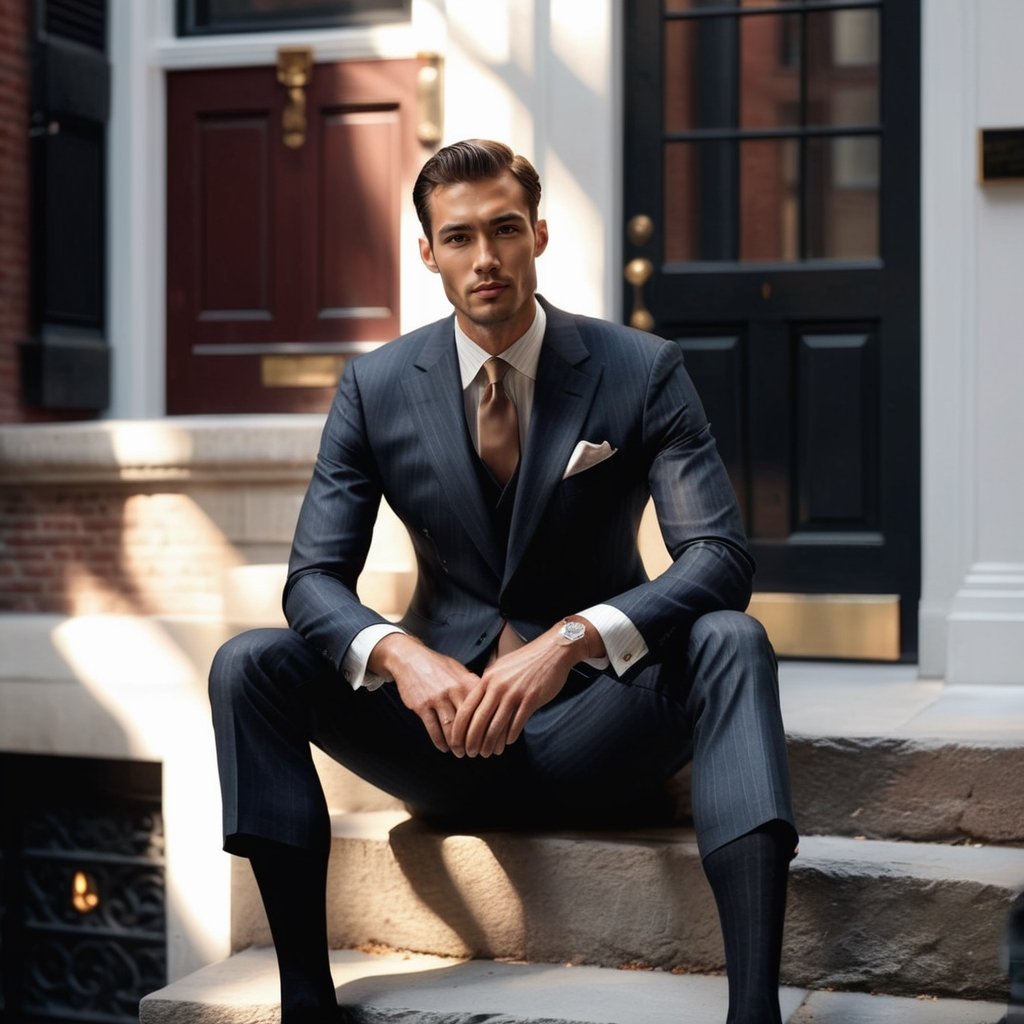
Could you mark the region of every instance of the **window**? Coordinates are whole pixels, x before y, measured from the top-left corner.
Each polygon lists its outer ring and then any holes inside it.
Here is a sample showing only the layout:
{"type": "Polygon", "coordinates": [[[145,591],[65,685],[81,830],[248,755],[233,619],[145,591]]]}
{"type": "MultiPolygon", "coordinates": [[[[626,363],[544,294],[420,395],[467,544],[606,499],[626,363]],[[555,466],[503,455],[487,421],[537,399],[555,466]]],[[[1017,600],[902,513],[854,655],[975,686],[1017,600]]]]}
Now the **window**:
{"type": "Polygon", "coordinates": [[[411,0],[177,0],[178,35],[195,35],[304,29],[376,24],[409,20],[411,0]]]}
{"type": "Polygon", "coordinates": [[[664,258],[671,263],[715,261],[757,263],[814,260],[862,261],[880,259],[881,104],[880,0],[759,0],[665,0],[663,139],[666,225],[664,258]]]}

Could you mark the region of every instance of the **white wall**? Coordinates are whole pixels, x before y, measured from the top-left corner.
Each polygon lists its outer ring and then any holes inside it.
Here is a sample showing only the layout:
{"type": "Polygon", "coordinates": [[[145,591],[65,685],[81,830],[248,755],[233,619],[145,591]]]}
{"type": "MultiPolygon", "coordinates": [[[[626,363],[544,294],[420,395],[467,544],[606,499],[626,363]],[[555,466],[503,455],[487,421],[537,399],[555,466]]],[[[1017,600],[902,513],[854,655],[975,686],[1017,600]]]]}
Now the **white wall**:
{"type": "MultiPolygon", "coordinates": [[[[541,215],[547,219],[552,240],[539,265],[539,290],[555,304],[588,315],[614,317],[619,304],[621,155],[620,150],[620,2],[609,0],[501,0],[433,0],[446,38],[441,50],[446,58],[445,143],[476,136],[503,140],[535,163],[543,184],[541,215]]],[[[435,279],[418,281],[417,300],[402,307],[410,326],[427,318],[419,315],[429,309],[447,312],[435,279]]]]}
{"type": "Polygon", "coordinates": [[[1024,184],[981,185],[978,179],[978,130],[985,127],[1024,126],[1024,69],[1016,52],[1024,35],[1024,5],[1017,0],[925,0],[923,7],[923,531],[923,589],[921,611],[921,672],[957,683],[1024,683],[1024,477],[1020,445],[1024,435],[1024,332],[1020,324],[1021,283],[1024,272],[1024,184]]]}

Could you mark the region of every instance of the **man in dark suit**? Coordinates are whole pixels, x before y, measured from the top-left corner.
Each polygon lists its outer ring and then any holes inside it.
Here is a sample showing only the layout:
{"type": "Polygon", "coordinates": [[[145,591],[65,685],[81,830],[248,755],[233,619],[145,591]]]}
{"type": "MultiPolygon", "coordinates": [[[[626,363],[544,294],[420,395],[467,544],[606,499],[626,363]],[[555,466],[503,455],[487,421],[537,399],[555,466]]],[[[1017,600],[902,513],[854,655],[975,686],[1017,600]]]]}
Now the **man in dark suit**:
{"type": "Polygon", "coordinates": [[[309,752],[310,741],[429,820],[466,825],[599,821],[637,804],[692,758],[693,811],[699,846],[721,915],[730,987],[729,1024],[774,1024],[780,1020],[777,987],[787,871],[796,844],[774,658],[761,626],[744,614],[753,576],[734,497],[676,343],[560,311],[536,297],[536,261],[547,245],[548,227],[538,216],[540,184],[532,165],[501,144],[476,140],[445,147],[426,163],[414,188],[424,265],[439,276],[455,315],[411,333],[348,365],[325,426],[315,469],[297,525],[284,601],[290,629],[247,632],[221,648],[210,675],[224,805],[226,850],[250,857],[270,923],[281,971],[283,1024],[334,1019],[334,993],[327,964],[324,898],[330,822],[309,752]],[[409,609],[397,627],[361,603],[355,591],[382,496],[406,525],[415,551],[419,578],[409,609]],[[641,513],[652,495],[672,565],[649,581],[636,548],[641,513]]]}

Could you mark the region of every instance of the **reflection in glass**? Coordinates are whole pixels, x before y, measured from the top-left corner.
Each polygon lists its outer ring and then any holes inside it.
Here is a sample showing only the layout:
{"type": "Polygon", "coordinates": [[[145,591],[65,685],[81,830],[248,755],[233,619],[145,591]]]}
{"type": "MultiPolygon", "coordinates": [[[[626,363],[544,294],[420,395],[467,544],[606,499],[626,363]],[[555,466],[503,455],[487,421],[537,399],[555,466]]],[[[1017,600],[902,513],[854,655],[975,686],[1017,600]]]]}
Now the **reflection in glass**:
{"type": "Polygon", "coordinates": [[[671,21],[664,25],[664,126],[666,131],[672,132],[691,130],[695,124],[694,101],[695,83],[694,79],[696,23],[692,21],[671,21]]]}
{"type": "Polygon", "coordinates": [[[807,16],[807,89],[808,123],[815,125],[869,125],[879,123],[879,11],[858,9],[812,13],[807,16]]]}
{"type": "Polygon", "coordinates": [[[737,254],[738,142],[729,140],[691,143],[673,143],[666,146],[664,160],[665,209],[664,258],[666,262],[736,260],[737,254]]]}
{"type": "Polygon", "coordinates": [[[742,7],[747,8],[770,7],[783,2],[792,2],[792,0],[665,0],[664,9],[667,13],[680,12],[686,12],[709,7],[728,8],[742,7]]]}
{"type": "Polygon", "coordinates": [[[180,30],[185,34],[205,34],[239,31],[248,32],[287,28],[310,28],[340,25],[385,23],[408,19],[410,14],[410,0],[345,0],[344,4],[333,0],[177,0],[180,30]]]}
{"type": "Polygon", "coordinates": [[[800,125],[800,51],[801,20],[798,14],[786,14],[742,18],[740,30],[741,75],[740,98],[740,125],[745,128],[763,128],[794,127],[800,125]]]}
{"type": "MultiPolygon", "coordinates": [[[[704,261],[791,262],[806,259],[876,259],[880,256],[879,191],[881,152],[880,117],[880,6],[824,10],[818,0],[804,0],[801,11],[772,9],[783,0],[664,0],[664,11],[697,16],[664,19],[664,132],[680,136],[697,135],[688,141],[666,142],[664,153],[665,259],[669,262],[704,261]],[[814,128],[847,129],[870,129],[871,135],[847,134],[816,139],[814,128]],[[780,138],[742,138],[746,133],[785,136],[780,138]]],[[[801,0],[784,0],[791,8],[801,0]]]]}
{"type": "Polygon", "coordinates": [[[734,17],[710,17],[701,19],[669,21],[664,25],[664,128],[670,132],[698,129],[735,128],[737,120],[737,79],[738,26],[734,17]]]}
{"type": "Polygon", "coordinates": [[[728,7],[735,6],[737,0],[665,0],[664,9],[667,12],[686,12],[711,6],[718,7],[728,7]]]}
{"type": "Polygon", "coordinates": [[[740,200],[740,259],[744,261],[794,261],[799,259],[799,142],[795,139],[745,141],[741,147],[740,200]]]}
{"type": "Polygon", "coordinates": [[[686,262],[696,259],[695,234],[694,229],[697,200],[693,161],[693,144],[676,143],[665,146],[664,163],[664,259],[667,263],[686,262]]]}
{"type": "Polygon", "coordinates": [[[811,259],[872,259],[880,256],[879,204],[880,140],[877,136],[808,139],[807,161],[808,193],[806,214],[807,224],[807,257],[811,259]]]}

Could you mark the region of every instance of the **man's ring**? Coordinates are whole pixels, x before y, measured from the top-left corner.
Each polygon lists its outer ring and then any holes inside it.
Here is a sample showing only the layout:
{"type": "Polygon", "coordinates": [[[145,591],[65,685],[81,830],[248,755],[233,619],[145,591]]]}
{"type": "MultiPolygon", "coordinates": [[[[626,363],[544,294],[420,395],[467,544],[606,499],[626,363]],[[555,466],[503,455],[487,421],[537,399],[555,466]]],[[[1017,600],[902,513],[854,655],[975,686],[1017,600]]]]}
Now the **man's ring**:
{"type": "Polygon", "coordinates": [[[447,719],[442,719],[442,725],[446,726],[452,724],[453,720],[452,718],[445,718],[447,719]]]}

